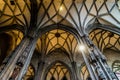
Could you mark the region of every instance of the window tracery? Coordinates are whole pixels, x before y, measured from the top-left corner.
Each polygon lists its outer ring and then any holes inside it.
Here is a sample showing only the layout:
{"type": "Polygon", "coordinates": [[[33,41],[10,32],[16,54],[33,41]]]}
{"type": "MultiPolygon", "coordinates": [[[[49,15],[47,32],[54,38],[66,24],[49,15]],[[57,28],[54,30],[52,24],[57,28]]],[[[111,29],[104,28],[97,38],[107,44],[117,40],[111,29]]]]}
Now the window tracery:
{"type": "Polygon", "coordinates": [[[120,80],[120,60],[115,60],[112,65],[112,69],[113,71],[120,80]]]}
{"type": "Polygon", "coordinates": [[[63,65],[60,63],[56,63],[56,64],[52,66],[50,70],[48,72],[46,78],[46,80],[72,80],[70,78],[70,74],[68,69],[63,65]]]}

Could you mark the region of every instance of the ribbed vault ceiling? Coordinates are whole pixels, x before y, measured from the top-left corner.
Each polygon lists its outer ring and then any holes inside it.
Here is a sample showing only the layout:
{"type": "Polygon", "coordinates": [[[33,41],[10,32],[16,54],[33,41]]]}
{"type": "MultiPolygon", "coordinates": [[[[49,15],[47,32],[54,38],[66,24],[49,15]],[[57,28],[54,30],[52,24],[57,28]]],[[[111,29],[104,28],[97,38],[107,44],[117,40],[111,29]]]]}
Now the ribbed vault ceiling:
{"type": "Polygon", "coordinates": [[[1,26],[16,24],[21,25],[25,27],[24,29],[26,29],[29,27],[37,26],[38,29],[47,25],[59,23],[67,25],[70,24],[75,28],[80,31],[82,29],[80,28],[85,28],[90,24],[96,22],[96,21],[103,24],[111,24],[117,27],[120,27],[120,15],[119,17],[120,13],[117,4],[116,6],[117,0],[79,0],[29,0],[0,0],[0,26],[3,27],[1,26]],[[35,25],[30,25],[33,24],[35,25]]]}
{"type": "Polygon", "coordinates": [[[30,20],[30,13],[31,15],[30,10],[31,6],[30,8],[30,2],[27,0],[0,0],[0,6],[1,4],[0,9],[0,26],[3,26],[15,24],[21,25],[27,27],[29,26],[30,20]]]}
{"type": "Polygon", "coordinates": [[[48,32],[47,33],[42,35],[38,40],[37,42],[36,49],[37,49],[39,53],[43,53],[47,55],[51,53],[52,51],[56,51],[57,50],[58,51],[59,50],[64,52],[68,55],[74,55],[72,54],[76,53],[78,44],[76,39],[73,35],[66,31],[58,29],[54,29],[56,30],[52,30],[48,32]]]}
{"type": "Polygon", "coordinates": [[[97,29],[92,31],[91,32],[89,36],[90,38],[97,47],[102,51],[104,51],[106,49],[111,49],[115,51],[120,51],[120,36],[111,32],[101,29],[97,29]]]}
{"type": "MultiPolygon", "coordinates": [[[[119,8],[116,3],[119,2],[116,0],[0,0],[0,28],[12,27],[11,25],[15,24],[16,26],[14,27],[23,27],[18,29],[24,29],[24,31],[28,31],[33,29],[30,28],[33,28],[37,30],[53,24],[61,24],[66,25],[72,27],[82,34],[86,31],[85,30],[88,26],[88,25],[96,23],[102,24],[109,25],[108,27],[112,26],[111,25],[115,27],[120,28],[120,13],[119,8]]],[[[67,32],[62,30],[57,29],[48,32],[41,37],[38,41],[37,46],[41,52],[46,53],[46,54],[58,48],[60,48],[64,50],[69,53],[74,53],[75,50],[77,45],[77,42],[73,35],[67,32]],[[43,49],[43,43],[45,47],[43,49]],[[45,52],[44,51],[45,48],[45,52]]],[[[111,41],[104,39],[103,37],[103,42],[106,40],[105,43],[106,44],[107,44],[111,41]]],[[[96,37],[93,37],[92,40],[95,39],[96,41],[96,37]]],[[[91,33],[97,35],[97,33],[93,33],[95,32],[91,33]]],[[[101,32],[101,34],[103,33],[105,32],[101,32]]],[[[107,33],[103,34],[106,35],[106,34],[107,33]]]]}
{"type": "MultiPolygon", "coordinates": [[[[45,29],[47,28],[45,27],[51,27],[49,26],[57,24],[56,25],[60,24],[71,27],[77,31],[81,34],[84,34],[86,29],[91,24],[98,24],[109,25],[106,27],[110,28],[109,27],[120,29],[120,12],[118,4],[117,6],[118,0],[0,0],[0,30],[10,29],[12,30],[6,31],[5,32],[5,33],[10,35],[13,39],[13,45],[11,49],[11,51],[20,43],[23,37],[27,34],[29,35],[30,34],[26,32],[33,31],[37,36],[38,31],[45,29]],[[18,29],[22,31],[14,30],[18,29]]],[[[59,29],[50,30],[44,34],[41,35],[37,42],[36,46],[36,50],[40,53],[45,55],[49,55],[54,51],[61,51],[65,53],[65,55],[73,57],[80,57],[76,55],[77,51],[78,43],[74,35],[73,34],[63,30],[62,30],[59,25],[59,29]]],[[[100,29],[96,29],[91,32],[89,36],[96,46],[103,51],[103,50],[108,48],[113,50],[120,51],[120,36],[111,32],[104,30],[100,29]]],[[[61,65],[59,66],[64,67],[60,64],[55,64],[56,68],[52,67],[56,70],[57,68],[56,66],[61,65]]],[[[33,72],[33,70],[32,69],[28,69],[28,71],[33,72]]],[[[82,72],[81,76],[86,72],[80,71],[82,72]]],[[[27,74],[30,75],[34,75],[32,72],[31,74],[27,74]]],[[[82,67],[85,68],[86,71],[86,67],[82,67]]]]}

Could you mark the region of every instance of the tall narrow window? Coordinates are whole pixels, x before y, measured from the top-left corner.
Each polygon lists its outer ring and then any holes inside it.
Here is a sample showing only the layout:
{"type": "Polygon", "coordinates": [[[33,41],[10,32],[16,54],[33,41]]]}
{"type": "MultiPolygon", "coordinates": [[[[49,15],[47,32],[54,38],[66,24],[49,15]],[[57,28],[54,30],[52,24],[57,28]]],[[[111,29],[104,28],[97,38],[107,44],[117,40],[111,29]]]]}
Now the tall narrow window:
{"type": "Polygon", "coordinates": [[[115,73],[119,80],[120,80],[120,60],[115,60],[112,65],[112,69],[114,73],[115,73]]]}
{"type": "Polygon", "coordinates": [[[47,80],[72,80],[70,78],[70,74],[68,70],[65,66],[60,63],[57,63],[51,67],[47,74],[46,79],[47,80]]]}

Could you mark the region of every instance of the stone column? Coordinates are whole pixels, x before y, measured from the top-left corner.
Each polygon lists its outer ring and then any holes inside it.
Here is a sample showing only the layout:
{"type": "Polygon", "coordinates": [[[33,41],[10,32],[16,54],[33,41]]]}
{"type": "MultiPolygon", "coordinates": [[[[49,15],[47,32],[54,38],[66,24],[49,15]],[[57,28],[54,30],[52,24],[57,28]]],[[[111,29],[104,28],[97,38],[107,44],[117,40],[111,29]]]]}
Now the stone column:
{"type": "Polygon", "coordinates": [[[19,57],[18,62],[20,62],[24,65],[23,66],[21,69],[20,74],[19,72],[17,80],[21,80],[22,78],[25,74],[29,65],[34,51],[37,39],[31,39],[30,43],[29,44],[25,50],[24,50],[23,54],[19,57]]]}
{"type": "Polygon", "coordinates": [[[107,64],[106,59],[105,57],[99,49],[89,40],[88,35],[87,37],[86,35],[82,37],[82,40],[84,44],[85,45],[88,52],[88,56],[90,56],[85,59],[90,58],[88,59],[92,60],[87,63],[86,64],[87,68],[88,68],[89,71],[89,67],[88,67],[90,65],[91,66],[93,66],[91,67],[95,69],[92,69],[90,69],[92,70],[88,72],[91,74],[91,71],[93,71],[92,75],[93,74],[94,74],[96,79],[94,80],[98,80],[97,76],[98,77],[100,78],[98,79],[101,79],[104,80],[102,79],[107,80],[118,80],[113,72],[112,72],[107,64]],[[87,66],[87,64],[90,64],[88,66],[87,66]],[[95,70],[97,71],[94,72],[94,70],[95,70]]]}
{"type": "Polygon", "coordinates": [[[39,60],[38,67],[35,77],[35,80],[42,80],[42,76],[44,68],[45,63],[42,59],[40,62],[39,60]]]}
{"type": "Polygon", "coordinates": [[[3,61],[4,66],[3,67],[0,72],[1,72],[0,75],[0,80],[7,80],[9,78],[13,71],[15,67],[16,63],[18,59],[21,55],[28,45],[30,41],[30,38],[29,40],[26,36],[25,39],[24,37],[20,44],[13,52],[10,56],[5,59],[5,61],[3,61]]]}
{"type": "Polygon", "coordinates": [[[72,75],[72,78],[74,76],[74,79],[75,80],[79,80],[78,75],[79,75],[77,69],[77,65],[75,61],[74,61],[72,62],[71,62],[73,73],[74,75],[72,75]]]}

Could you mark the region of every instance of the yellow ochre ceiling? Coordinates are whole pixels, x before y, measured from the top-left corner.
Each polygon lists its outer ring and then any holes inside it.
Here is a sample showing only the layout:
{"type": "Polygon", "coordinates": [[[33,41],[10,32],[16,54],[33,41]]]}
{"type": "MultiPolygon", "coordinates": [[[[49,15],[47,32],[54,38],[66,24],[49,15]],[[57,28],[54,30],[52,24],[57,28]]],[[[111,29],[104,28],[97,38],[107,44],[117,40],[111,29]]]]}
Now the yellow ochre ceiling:
{"type": "MultiPolygon", "coordinates": [[[[23,27],[22,29],[28,30],[30,26],[31,27],[35,27],[38,29],[45,28],[43,27],[49,26],[53,24],[61,24],[65,25],[72,27],[78,31],[81,32],[85,30],[90,24],[99,23],[112,26],[119,28],[120,28],[120,17],[119,4],[120,2],[115,0],[95,0],[97,1],[91,0],[0,0],[0,28],[5,27],[13,27],[9,25],[17,24],[15,25],[18,27],[23,27]],[[34,21],[33,18],[36,17],[36,20],[34,21]],[[34,25],[30,25],[34,23],[31,22],[33,22],[36,24],[34,25]],[[116,4],[117,2],[118,4],[118,5],[116,4]],[[36,12],[33,11],[37,10],[36,11],[36,12]]],[[[66,50],[66,52],[74,53],[72,52],[74,52],[76,48],[75,47],[73,51],[72,48],[77,46],[77,42],[74,36],[71,34],[69,32],[58,29],[54,30],[52,30],[43,35],[42,34],[42,39],[46,38],[44,42],[47,47],[45,48],[46,54],[53,50],[61,47],[66,50]],[[57,35],[57,30],[60,33],[58,34],[57,35]]],[[[38,47],[40,51],[42,49],[40,48],[43,42],[43,40],[41,43],[41,39],[40,37],[37,44],[39,44],[42,43],[38,47]]]]}
{"type": "Polygon", "coordinates": [[[120,2],[115,0],[95,0],[97,1],[91,0],[35,0],[0,0],[0,27],[6,26],[14,24],[17,24],[26,27],[25,29],[27,29],[29,27],[34,27],[29,25],[32,23],[30,22],[32,18],[30,17],[33,15],[37,15],[36,26],[39,28],[45,27],[45,26],[58,23],[68,25],[68,24],[75,28],[75,29],[80,30],[81,27],[86,28],[87,28],[88,25],[93,23],[97,21],[103,24],[111,24],[116,27],[120,27],[120,16],[118,16],[120,13],[119,9],[119,5],[115,4],[117,3],[119,4],[120,2]],[[38,10],[37,11],[37,13],[34,12],[34,9],[38,10]],[[36,5],[36,7],[31,7],[33,6],[31,5],[36,5]],[[33,8],[33,10],[31,9],[33,8]]]}

